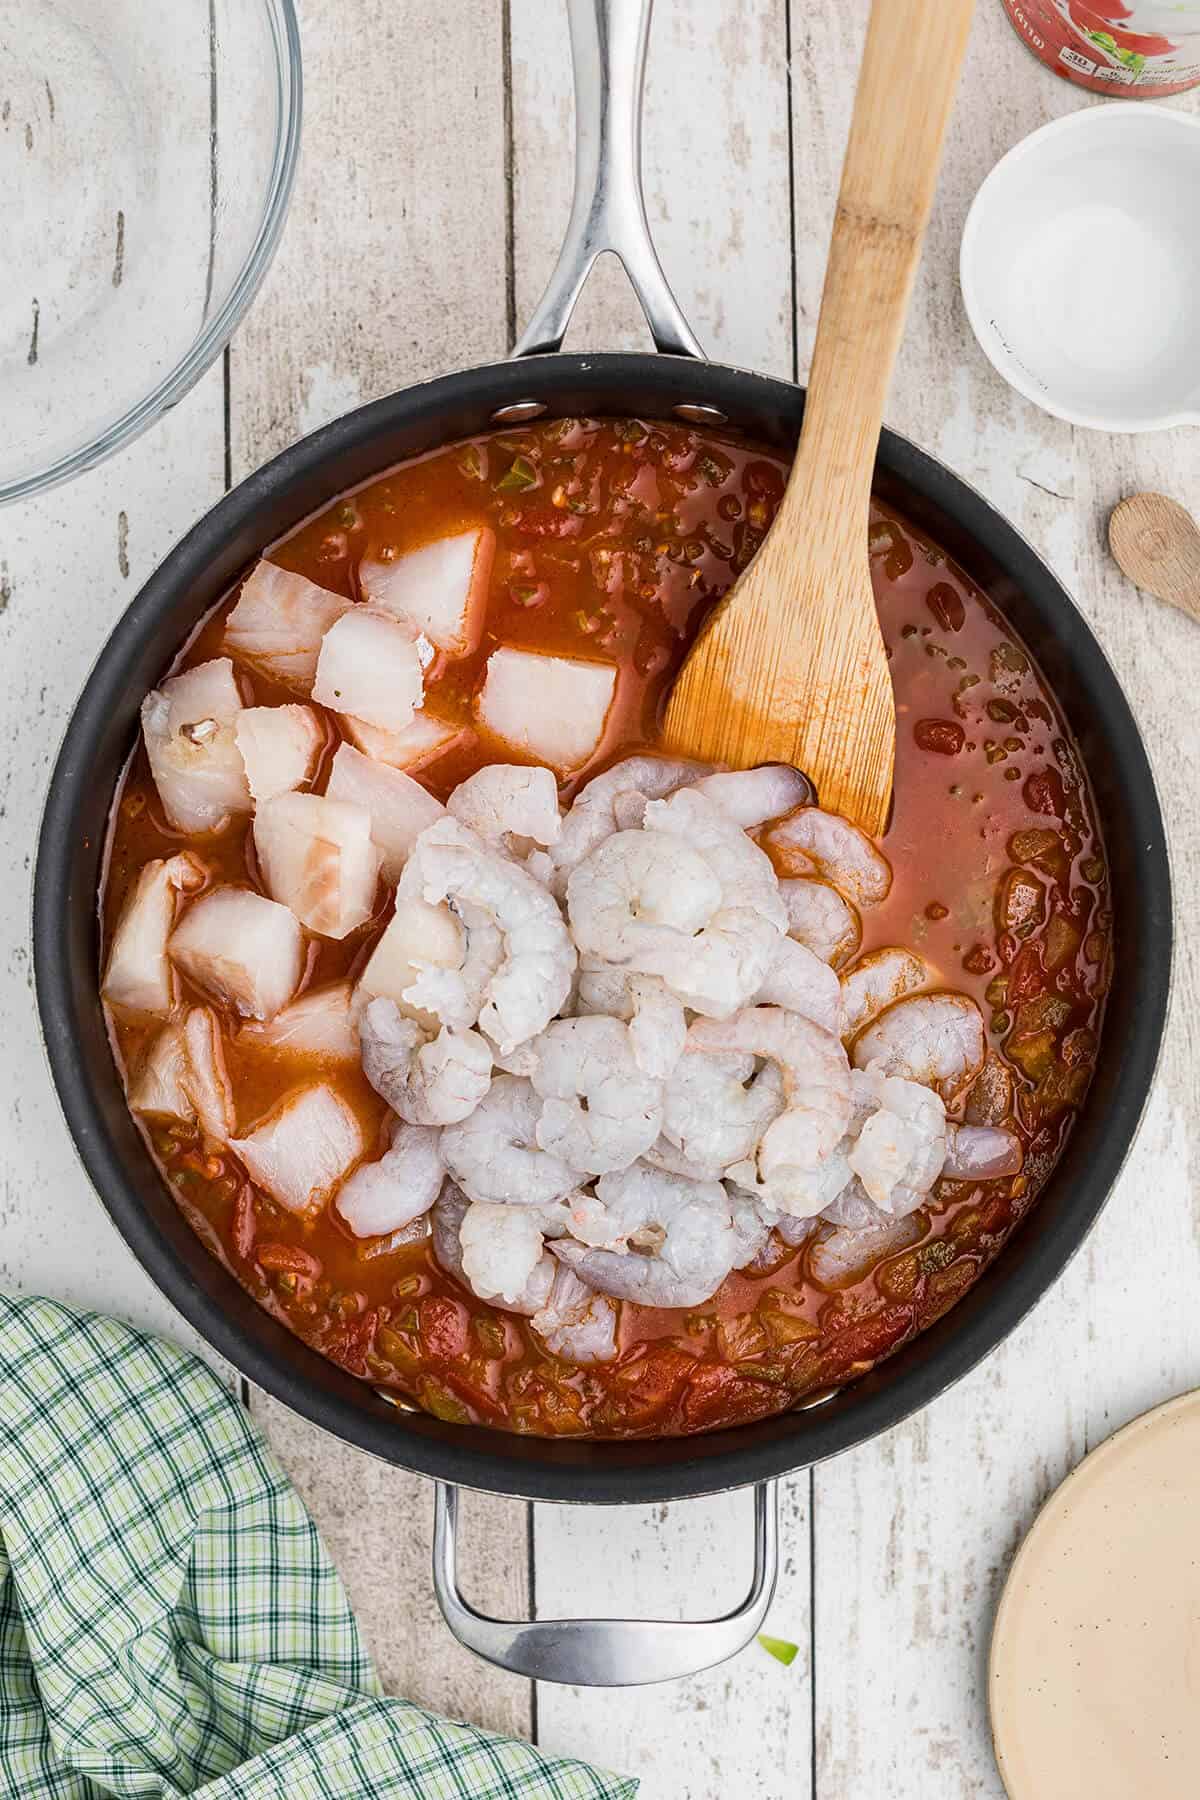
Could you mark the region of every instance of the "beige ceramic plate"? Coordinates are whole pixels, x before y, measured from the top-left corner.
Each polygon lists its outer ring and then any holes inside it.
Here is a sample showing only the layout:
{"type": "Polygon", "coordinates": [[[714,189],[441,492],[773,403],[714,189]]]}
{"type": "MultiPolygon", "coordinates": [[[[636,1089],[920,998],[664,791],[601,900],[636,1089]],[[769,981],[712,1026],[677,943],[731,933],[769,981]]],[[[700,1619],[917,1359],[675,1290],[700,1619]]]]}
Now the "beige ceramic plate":
{"type": "Polygon", "coordinates": [[[1017,1554],[1001,1599],[990,1648],[989,1693],[993,1740],[1005,1787],[1012,1800],[1190,1800],[1200,1793],[1200,1395],[1197,1390],[1139,1417],[1088,1456],[1048,1501],[1017,1554]]]}

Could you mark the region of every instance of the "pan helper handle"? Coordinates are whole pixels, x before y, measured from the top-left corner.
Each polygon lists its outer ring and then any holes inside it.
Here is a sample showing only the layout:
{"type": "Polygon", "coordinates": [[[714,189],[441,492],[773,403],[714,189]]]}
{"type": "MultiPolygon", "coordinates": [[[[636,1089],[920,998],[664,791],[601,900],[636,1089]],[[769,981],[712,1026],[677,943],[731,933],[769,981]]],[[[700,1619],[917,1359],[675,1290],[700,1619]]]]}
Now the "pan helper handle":
{"type": "Polygon", "coordinates": [[[459,1490],[442,1482],[436,1486],[433,1561],[434,1588],[445,1619],[458,1640],[486,1660],[526,1678],[572,1685],[606,1687],[646,1684],[687,1677],[722,1662],[740,1651],[760,1630],[776,1587],[778,1560],[778,1485],[772,1480],[754,1486],[754,1569],[750,1590],[738,1608],[717,1619],[687,1622],[620,1618],[517,1621],[491,1619],[466,1602],[457,1585],[455,1538],[459,1490]]]}
{"type": "Polygon", "coordinates": [[[571,215],[559,257],[541,300],[513,352],[516,357],[559,350],[581,290],[598,255],[609,250],[619,258],[634,289],[658,351],[700,358],[704,355],[668,284],[649,233],[641,179],[641,123],[644,70],[652,0],[568,0],[576,111],[575,188],[571,215]]]}

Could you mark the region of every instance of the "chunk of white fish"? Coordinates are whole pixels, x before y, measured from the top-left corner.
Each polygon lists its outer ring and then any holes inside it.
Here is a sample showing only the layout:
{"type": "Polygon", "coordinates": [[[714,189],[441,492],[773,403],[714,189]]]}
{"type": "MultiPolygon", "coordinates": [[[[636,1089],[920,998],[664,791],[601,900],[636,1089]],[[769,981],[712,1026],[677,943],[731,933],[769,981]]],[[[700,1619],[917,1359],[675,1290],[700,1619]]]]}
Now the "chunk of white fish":
{"type": "Polygon", "coordinates": [[[366,1149],[361,1127],[355,1113],[331,1086],[320,1082],[292,1093],[245,1137],[230,1139],[230,1148],[237,1154],[254,1184],[287,1209],[296,1213],[314,1212],[343,1180],[366,1149]]]}
{"type": "Polygon", "coordinates": [[[338,618],[352,606],[345,597],[320,587],[304,576],[261,560],[245,581],[237,603],[226,621],[224,647],[243,661],[291,690],[307,696],[312,691],[322,639],[338,618]]]}
{"type": "Polygon", "coordinates": [[[464,930],[444,902],[434,906],[415,896],[398,895],[393,915],[377,943],[359,980],[357,993],[360,1001],[380,997],[391,999],[402,1013],[433,1033],[440,1028],[436,1015],[406,1000],[405,996],[424,969],[458,969],[462,966],[465,950],[464,930]]]}
{"type": "Polygon", "coordinates": [[[232,1093],[225,1065],[221,1032],[215,1015],[208,1007],[192,1007],[183,1017],[169,1021],[153,1038],[128,1088],[130,1108],[145,1117],[188,1124],[196,1119],[207,1139],[223,1147],[235,1129],[236,1120],[232,1093]]]}
{"type": "Polygon", "coordinates": [[[388,560],[364,559],[359,568],[360,585],[367,599],[376,607],[405,619],[453,658],[471,654],[479,642],[494,556],[495,538],[490,528],[482,527],[434,541],[388,560]]]}
{"type": "Polygon", "coordinates": [[[297,991],[303,968],[303,937],[294,915],[285,907],[249,889],[223,885],[201,896],[188,907],[168,942],[169,955],[177,967],[202,990],[244,1017],[264,1020],[273,1018],[297,991]]]}
{"type": "Polygon", "coordinates": [[[168,940],[177,915],[180,895],[197,891],[204,883],[207,874],[202,864],[186,852],[166,860],[158,859],[145,864],[125,904],[114,932],[102,988],[107,1003],[130,1013],[165,1015],[170,1011],[177,996],[177,980],[167,954],[168,940]]]}
{"type": "Polygon", "coordinates": [[[258,809],[254,823],[254,845],[265,885],[273,899],[285,905],[310,931],[340,940],[370,917],[374,908],[381,858],[372,836],[372,817],[365,807],[308,793],[288,793],[273,798],[258,809]]]}
{"type": "Polygon", "coordinates": [[[327,798],[364,807],[370,816],[371,836],[381,855],[381,871],[386,882],[394,886],[418,836],[430,825],[445,814],[446,808],[419,782],[402,770],[375,761],[348,744],[342,744],[335,753],[326,790],[327,798]]]}
{"type": "Polygon", "coordinates": [[[252,801],[234,727],[244,707],[230,659],[221,657],[201,664],[165,681],[142,702],[141,723],[152,775],[168,820],[178,830],[193,834],[221,831],[233,815],[251,811],[252,801]]]}
{"type": "Polygon", "coordinates": [[[435,1128],[394,1121],[389,1148],[378,1161],[361,1163],[339,1190],[334,1205],[356,1237],[382,1236],[402,1229],[429,1211],[439,1194],[446,1173],[440,1151],[440,1132],[435,1128]]]}
{"type": "Polygon", "coordinates": [[[352,715],[344,715],[342,724],[349,741],[366,755],[379,762],[414,773],[454,749],[462,747],[474,737],[469,727],[439,718],[423,709],[417,709],[408,725],[397,731],[384,730],[352,715]]]}
{"type": "Polygon", "coordinates": [[[266,1022],[249,1022],[240,1029],[238,1045],[271,1050],[279,1054],[327,1061],[358,1063],[360,1050],[354,1015],[352,983],[348,979],[309,989],[266,1022]]]}
{"type": "Polygon", "coordinates": [[[243,761],[247,783],[254,802],[260,804],[280,794],[300,787],[314,775],[326,737],[319,720],[310,707],[298,704],[245,707],[236,718],[235,739],[243,761]]]}
{"type": "Polygon", "coordinates": [[[342,615],[327,633],[321,644],[313,690],[313,699],[339,713],[348,714],[387,731],[399,731],[409,725],[423,697],[423,670],[417,642],[407,626],[384,612],[359,606],[342,615]]]}
{"type": "Polygon", "coordinates": [[[479,725],[502,743],[563,773],[572,772],[587,763],[599,747],[614,694],[617,672],[614,664],[545,654],[502,645],[489,657],[484,684],[475,706],[479,725]]]}

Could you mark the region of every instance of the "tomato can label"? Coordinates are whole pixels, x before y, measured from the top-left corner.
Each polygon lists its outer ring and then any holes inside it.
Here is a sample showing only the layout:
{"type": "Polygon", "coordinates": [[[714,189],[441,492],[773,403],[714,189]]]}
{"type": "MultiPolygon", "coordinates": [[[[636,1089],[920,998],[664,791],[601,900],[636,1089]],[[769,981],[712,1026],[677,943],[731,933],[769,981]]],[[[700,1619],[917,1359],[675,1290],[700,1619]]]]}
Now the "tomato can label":
{"type": "Polygon", "coordinates": [[[1001,0],[1014,27],[1029,49],[1057,74],[1094,92],[1119,92],[1126,98],[1161,97],[1182,93],[1200,84],[1200,0],[1059,0],[1001,0]]]}

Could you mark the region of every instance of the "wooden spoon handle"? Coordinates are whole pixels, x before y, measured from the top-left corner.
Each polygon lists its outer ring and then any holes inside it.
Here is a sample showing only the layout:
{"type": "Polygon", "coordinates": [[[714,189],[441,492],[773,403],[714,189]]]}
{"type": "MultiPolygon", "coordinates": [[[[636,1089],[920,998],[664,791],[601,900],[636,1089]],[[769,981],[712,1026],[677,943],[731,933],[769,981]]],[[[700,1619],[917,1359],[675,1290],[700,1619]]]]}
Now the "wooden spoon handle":
{"type": "Polygon", "coordinates": [[[838,538],[861,539],[882,416],[937,178],[942,142],[953,103],[975,0],[873,0],[838,202],[812,362],[802,439],[783,508],[804,508],[810,530],[815,517],[823,518],[838,538]],[[821,503],[815,515],[809,505],[819,490],[821,503]]]}

